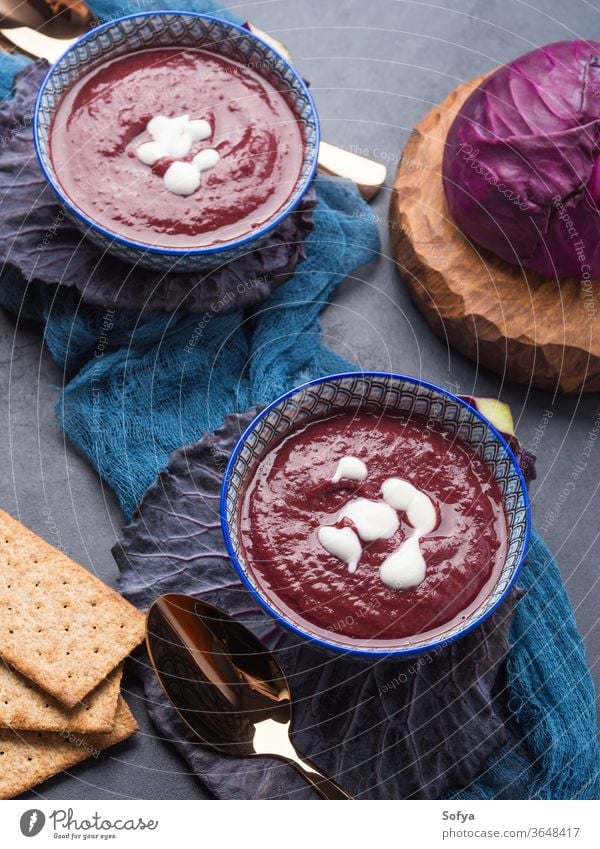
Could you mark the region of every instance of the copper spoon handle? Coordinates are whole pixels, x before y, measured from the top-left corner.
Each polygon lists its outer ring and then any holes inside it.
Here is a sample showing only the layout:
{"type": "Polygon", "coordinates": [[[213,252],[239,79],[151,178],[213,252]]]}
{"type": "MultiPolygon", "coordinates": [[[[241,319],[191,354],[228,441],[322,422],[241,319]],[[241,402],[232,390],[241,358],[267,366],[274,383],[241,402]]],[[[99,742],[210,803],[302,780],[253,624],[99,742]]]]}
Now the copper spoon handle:
{"type": "Polygon", "coordinates": [[[0,34],[3,38],[21,51],[36,58],[43,58],[52,63],[56,62],[77,39],[60,39],[48,36],[36,30],[26,27],[18,27],[20,28],[0,29],[0,34]]]}
{"type": "Polygon", "coordinates": [[[318,170],[322,173],[352,180],[357,186],[364,199],[369,201],[376,195],[384,183],[387,175],[387,168],[382,164],[323,141],[320,144],[318,160],[318,170]]]}
{"type": "Polygon", "coordinates": [[[301,758],[298,756],[295,758],[291,757],[285,758],[313,787],[324,799],[333,800],[352,800],[353,797],[347,793],[334,781],[323,775],[310,761],[301,758]]]}
{"type": "Polygon", "coordinates": [[[299,755],[289,735],[290,721],[285,724],[275,721],[271,718],[257,723],[256,722],[253,743],[254,753],[258,755],[274,756],[293,766],[314,788],[325,799],[349,800],[353,798],[342,789],[331,779],[325,776],[313,763],[299,755]]]}

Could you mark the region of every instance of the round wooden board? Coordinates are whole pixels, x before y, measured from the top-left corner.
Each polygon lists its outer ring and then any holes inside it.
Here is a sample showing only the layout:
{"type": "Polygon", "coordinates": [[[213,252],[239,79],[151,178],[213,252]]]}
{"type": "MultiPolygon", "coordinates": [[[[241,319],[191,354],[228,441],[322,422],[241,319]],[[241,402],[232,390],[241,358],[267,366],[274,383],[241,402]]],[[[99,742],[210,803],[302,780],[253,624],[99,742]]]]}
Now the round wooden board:
{"type": "Polygon", "coordinates": [[[453,118],[471,92],[485,78],[481,77],[455,89],[446,100],[436,107],[415,127],[398,166],[390,208],[390,229],[393,255],[415,302],[435,332],[469,358],[510,380],[561,393],[593,392],[600,389],[600,281],[592,281],[586,290],[579,280],[550,280],[528,270],[511,265],[467,241],[450,219],[445,202],[441,176],[445,138],[453,118]]]}

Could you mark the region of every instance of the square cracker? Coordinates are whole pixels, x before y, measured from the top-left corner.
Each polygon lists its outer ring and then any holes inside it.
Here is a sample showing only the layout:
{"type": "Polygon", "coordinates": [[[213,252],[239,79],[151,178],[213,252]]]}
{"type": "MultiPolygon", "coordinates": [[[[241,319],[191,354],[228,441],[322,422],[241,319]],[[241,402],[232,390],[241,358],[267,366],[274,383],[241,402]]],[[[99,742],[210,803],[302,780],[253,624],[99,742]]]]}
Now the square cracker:
{"type": "Polygon", "coordinates": [[[119,697],[113,730],[109,733],[75,736],[67,732],[62,733],[42,732],[20,732],[7,729],[0,730],[0,799],[12,798],[64,770],[91,757],[97,758],[101,751],[127,738],[138,730],[138,726],[124,699],[119,697]]]}
{"type": "Polygon", "coordinates": [[[34,534],[19,522],[0,510],[0,655],[13,667],[65,705],[73,707],[105,678],[144,637],[144,616],[117,593],[68,557],[34,534]]]}
{"type": "Polygon", "coordinates": [[[122,674],[122,664],[118,667],[77,705],[73,708],[68,708],[13,669],[0,659],[0,728],[9,728],[22,730],[91,733],[109,732],[113,727],[122,674]]]}

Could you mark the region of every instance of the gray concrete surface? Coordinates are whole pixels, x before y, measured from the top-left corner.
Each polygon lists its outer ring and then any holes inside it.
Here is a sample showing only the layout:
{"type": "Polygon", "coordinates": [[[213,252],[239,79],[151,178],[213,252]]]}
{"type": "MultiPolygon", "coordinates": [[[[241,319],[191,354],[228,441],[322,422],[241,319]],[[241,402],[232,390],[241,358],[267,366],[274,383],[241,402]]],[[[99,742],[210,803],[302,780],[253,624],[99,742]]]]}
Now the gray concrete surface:
{"type": "MultiPolygon", "coordinates": [[[[527,3],[516,0],[441,0],[435,3],[388,0],[274,0],[237,6],[239,13],[287,42],[303,74],[311,81],[327,140],[358,149],[394,167],[412,125],[457,84],[543,43],[574,37],[600,38],[600,11],[594,2],[550,0],[527,3]]],[[[500,396],[512,405],[521,439],[537,449],[539,478],[532,488],[534,518],[561,567],[595,679],[599,683],[600,630],[598,626],[599,562],[598,558],[600,446],[594,447],[575,488],[557,508],[555,502],[584,452],[588,434],[600,412],[600,396],[559,397],[507,383],[444,347],[416,312],[388,255],[385,222],[390,193],[386,188],[372,206],[381,220],[383,256],[345,281],[324,316],[324,333],[329,344],[364,367],[392,369],[420,376],[464,393],[500,396]]],[[[1,420],[0,504],[110,583],[117,575],[109,550],[119,534],[121,516],[115,500],[82,458],[66,443],[52,412],[62,376],[43,348],[40,330],[0,313],[0,386],[1,420]]],[[[200,787],[168,744],[157,738],[148,722],[142,698],[127,676],[127,697],[143,729],[134,741],[50,781],[28,794],[30,798],[200,798],[200,787]]]]}

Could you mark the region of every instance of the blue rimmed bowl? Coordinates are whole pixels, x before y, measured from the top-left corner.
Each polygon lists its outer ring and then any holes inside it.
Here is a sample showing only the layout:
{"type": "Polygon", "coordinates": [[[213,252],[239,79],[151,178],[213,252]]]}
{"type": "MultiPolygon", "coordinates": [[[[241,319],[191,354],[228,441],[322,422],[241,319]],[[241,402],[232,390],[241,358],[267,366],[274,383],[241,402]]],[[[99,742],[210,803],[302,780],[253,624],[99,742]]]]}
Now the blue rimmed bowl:
{"type": "Polygon", "coordinates": [[[259,247],[270,233],[296,208],[311,184],[316,170],[319,146],[319,122],[314,102],[303,80],[289,63],[266,42],[241,26],[210,16],[195,13],[159,11],[131,15],[108,22],[90,31],[72,45],[50,70],[41,87],[35,107],[33,136],[37,155],[44,175],[67,213],[87,238],[102,248],[128,262],[163,271],[182,273],[219,266],[259,247]],[[56,109],[67,90],[94,67],[136,50],[156,47],[186,47],[207,50],[260,71],[261,76],[281,92],[299,123],[303,138],[305,152],[302,169],[291,195],[282,209],[260,227],[239,239],[196,249],[168,249],[127,239],[101,226],[76,206],[63,190],[50,156],[50,134],[56,109]]]}
{"type": "Polygon", "coordinates": [[[463,400],[441,388],[412,377],[376,372],[362,372],[323,377],[292,390],[265,408],[244,432],[233,452],[225,473],[221,498],[221,521],[228,552],[241,579],[261,606],[281,624],[298,636],[325,649],[358,655],[364,658],[414,655],[434,650],[455,640],[476,628],[502,604],[515,583],[527,551],[530,531],[530,506],[525,482],[516,459],[505,440],[489,421],[463,400]],[[476,456],[492,470],[501,492],[508,525],[508,540],[506,557],[497,581],[478,607],[469,611],[465,618],[424,634],[396,640],[373,640],[363,644],[338,632],[316,628],[298,615],[296,619],[257,583],[246,560],[239,532],[239,515],[246,487],[265,454],[283,438],[307,420],[358,410],[382,414],[402,413],[421,417],[468,444],[476,456]]]}

